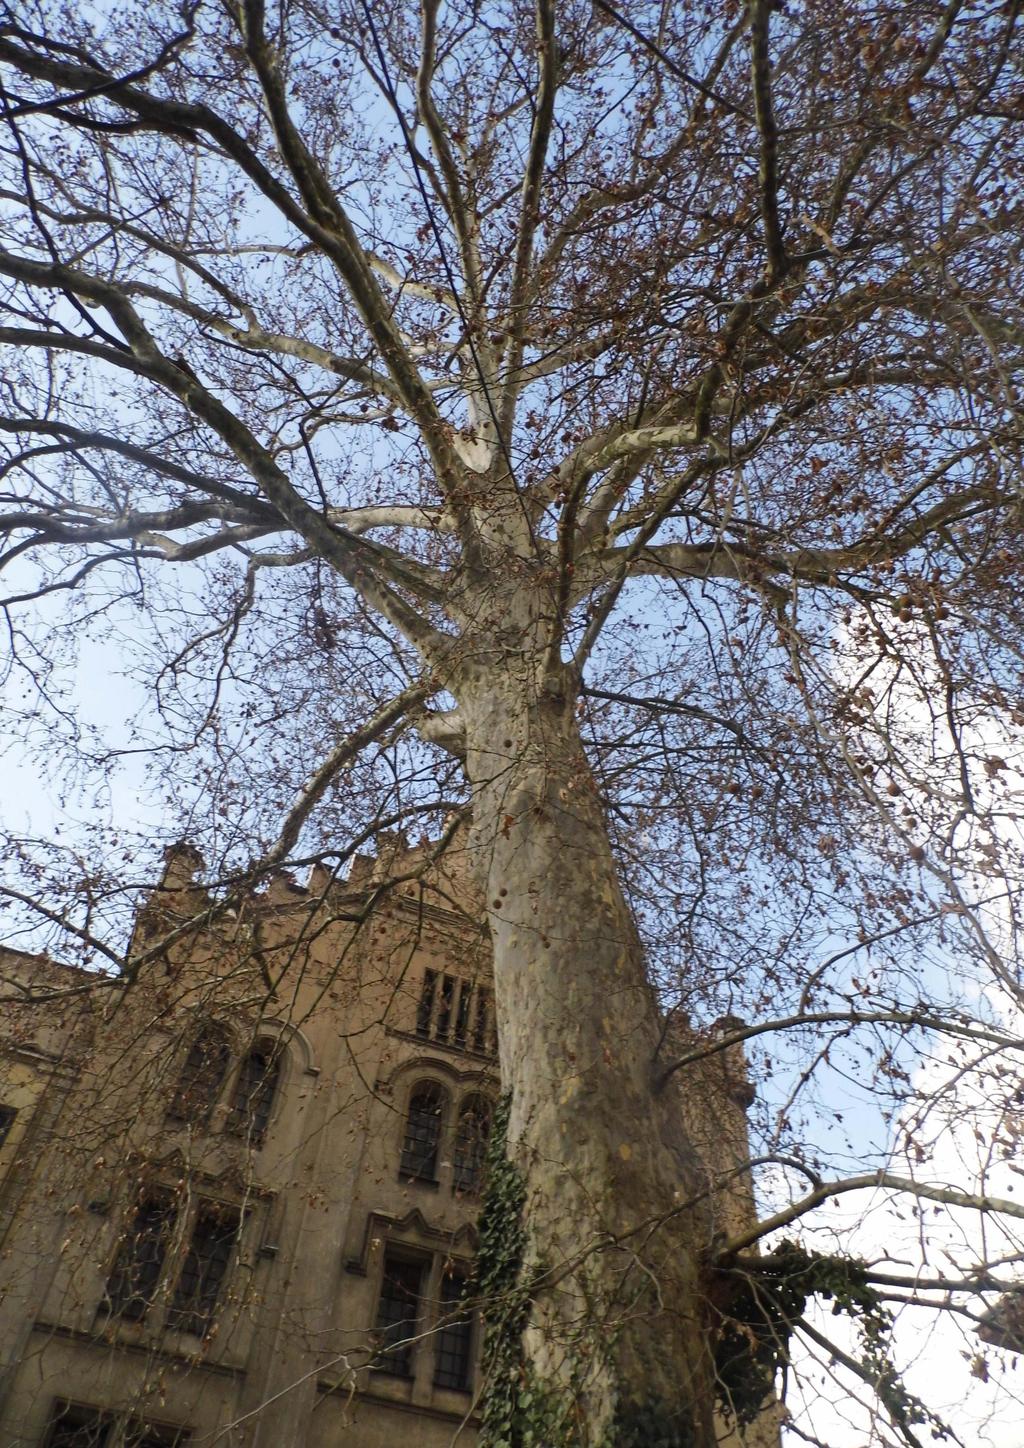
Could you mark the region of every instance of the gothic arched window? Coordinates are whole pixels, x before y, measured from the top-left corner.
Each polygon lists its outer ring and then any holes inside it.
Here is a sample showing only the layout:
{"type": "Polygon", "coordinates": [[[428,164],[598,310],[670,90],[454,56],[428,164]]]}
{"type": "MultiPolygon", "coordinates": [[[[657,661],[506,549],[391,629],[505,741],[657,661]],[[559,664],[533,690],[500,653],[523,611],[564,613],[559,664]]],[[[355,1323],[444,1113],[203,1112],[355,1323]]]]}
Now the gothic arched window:
{"type": "Polygon", "coordinates": [[[415,1085],[410,1099],[400,1162],[400,1175],[430,1181],[436,1180],[438,1155],[446,1096],[441,1087],[428,1081],[415,1085]]]}
{"type": "Polygon", "coordinates": [[[230,1047],[225,1033],[220,1027],[212,1026],[202,1030],[194,1038],[183,1066],[168,1109],[169,1116],[197,1125],[205,1122],[218,1096],[230,1063],[230,1047]]]}
{"type": "Polygon", "coordinates": [[[262,1141],[268,1126],[277,1090],[280,1072],[280,1049],[274,1041],[265,1040],[257,1043],[243,1059],[235,1086],[228,1123],[228,1130],[257,1144],[262,1141]]]}
{"type": "Polygon", "coordinates": [[[453,1190],[473,1193],[479,1190],[482,1184],[484,1165],[491,1126],[492,1105],[484,1096],[470,1096],[461,1103],[455,1139],[453,1157],[453,1190]]]}

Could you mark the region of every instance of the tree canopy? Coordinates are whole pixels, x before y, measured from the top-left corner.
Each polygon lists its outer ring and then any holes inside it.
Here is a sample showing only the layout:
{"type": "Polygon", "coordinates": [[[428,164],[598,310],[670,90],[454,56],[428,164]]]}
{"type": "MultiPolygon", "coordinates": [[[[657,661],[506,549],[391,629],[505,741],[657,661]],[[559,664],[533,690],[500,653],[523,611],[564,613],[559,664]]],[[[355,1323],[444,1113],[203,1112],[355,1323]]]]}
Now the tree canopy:
{"type": "MultiPolygon", "coordinates": [[[[561,1129],[550,1089],[556,1053],[607,1062],[591,1142],[567,1171],[591,1179],[595,1234],[615,1239],[692,1184],[683,1140],[665,1148],[666,1091],[700,1055],[745,1040],[761,1099],[751,1118],[756,1177],[769,1228],[848,1257],[885,1255],[850,1217],[833,1227],[828,1202],[881,1187],[975,1227],[923,1229],[870,1279],[881,1300],[955,1308],[968,1328],[1016,1287],[1021,1216],[998,1163],[1016,1153],[1021,1121],[1018,788],[1021,675],[1024,66],[1018,2],[653,4],[360,0],[77,6],[29,0],[0,23],[4,374],[0,387],[7,682],[32,745],[90,799],[123,760],[144,752],[164,831],[199,843],[226,900],[289,861],[346,861],[376,827],[439,831],[449,812],[470,805],[494,948],[511,1145],[537,1225],[527,1267],[569,1252],[544,1214],[540,1160],[561,1129]],[[75,656],[131,674],[139,718],[96,735],[76,720],[67,682],[75,656]],[[599,1145],[617,1111],[650,1137],[627,1180],[599,1145]],[[630,1002],[605,1038],[599,998],[636,968],[630,1002]],[[693,1033],[682,1060],[667,1023],[679,1017],[693,1033]]],[[[102,807],[71,842],[7,839],[11,917],[127,971],[118,919],[146,874],[102,807]]],[[[853,1391],[878,1390],[877,1442],[916,1442],[917,1415],[868,1356],[832,1343],[811,1317],[803,1340],[853,1391]]],[[[637,1396],[664,1404],[675,1350],[687,1359],[683,1397],[657,1419],[691,1424],[664,1443],[706,1443],[701,1351],[685,1333],[637,1396]]],[[[638,1341],[586,1400],[577,1443],[625,1442],[623,1379],[638,1341]]],[[[546,1384],[578,1381],[543,1348],[568,1330],[551,1302],[525,1328],[526,1353],[546,1384]]],[[[711,1260],[699,1226],[672,1247],[688,1297],[711,1260]]],[[[613,1291],[590,1266],[583,1295],[613,1291]]],[[[812,1400],[796,1425],[817,1442],[812,1400]]],[[[974,1376],[990,1372],[971,1335],[974,1376]]]]}

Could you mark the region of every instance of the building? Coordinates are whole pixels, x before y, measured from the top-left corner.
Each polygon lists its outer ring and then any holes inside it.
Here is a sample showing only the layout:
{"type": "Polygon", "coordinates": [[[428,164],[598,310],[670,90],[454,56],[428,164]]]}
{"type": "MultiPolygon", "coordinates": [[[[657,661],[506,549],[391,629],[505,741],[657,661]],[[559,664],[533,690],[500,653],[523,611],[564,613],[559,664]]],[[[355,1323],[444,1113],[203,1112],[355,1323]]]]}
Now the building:
{"type": "MultiPolygon", "coordinates": [[[[483,1152],[499,1087],[487,941],[458,848],[435,862],[431,847],[382,836],[376,859],[358,857],[343,883],[318,866],[305,887],[283,874],[238,910],[216,910],[196,878],[201,862],[186,846],[169,851],[163,879],[136,920],[128,982],[7,950],[0,960],[0,1448],[365,1448],[473,1444],[480,1327],[461,1303],[472,1269],[483,1152]]],[[[725,1052],[709,1061],[692,1130],[709,1159],[741,1166],[747,1157],[742,1064],[725,1052]]],[[[751,1220],[749,1185],[742,1172],[719,1197],[723,1231],[751,1220]]],[[[777,1429],[756,1441],[777,1444],[777,1429]]]]}

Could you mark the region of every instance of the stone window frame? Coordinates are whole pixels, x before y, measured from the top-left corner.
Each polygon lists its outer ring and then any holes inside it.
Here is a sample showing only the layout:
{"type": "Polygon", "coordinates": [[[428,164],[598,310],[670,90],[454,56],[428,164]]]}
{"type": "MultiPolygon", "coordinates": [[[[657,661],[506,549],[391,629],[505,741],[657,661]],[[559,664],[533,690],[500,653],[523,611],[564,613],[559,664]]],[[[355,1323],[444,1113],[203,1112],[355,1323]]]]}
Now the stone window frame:
{"type": "Polygon", "coordinates": [[[63,1445],[76,1444],[75,1448],[93,1447],[98,1448],[187,1448],[192,1436],[190,1428],[185,1425],[154,1421],[104,1407],[56,1397],[52,1404],[43,1448],[59,1448],[63,1445]],[[68,1436],[69,1432],[86,1434],[75,1444],[75,1439],[68,1436]],[[101,1430],[103,1437],[96,1436],[96,1430],[101,1430]]]}
{"type": "Polygon", "coordinates": [[[485,1059],[493,1059],[497,1049],[494,992],[490,978],[464,974],[441,965],[424,967],[419,983],[412,1034],[421,1041],[485,1059]]]}
{"type": "Polygon", "coordinates": [[[473,1274],[471,1265],[449,1258],[442,1263],[439,1278],[439,1293],[432,1336],[433,1358],[432,1382],[434,1387],[446,1391],[472,1393],[479,1345],[480,1321],[478,1312],[458,1312],[458,1306],[468,1297],[473,1274]],[[459,1381],[444,1381],[449,1372],[442,1364],[445,1357],[461,1366],[459,1381]],[[459,1288],[453,1295],[449,1285],[458,1282],[459,1288]]]}
{"type": "Polygon", "coordinates": [[[191,1032],[187,1050],[179,1062],[172,1094],[165,1112],[169,1120],[199,1129],[206,1128],[214,1107],[223,1094],[227,1078],[231,1075],[236,1052],[232,1033],[222,1023],[215,1021],[202,1024],[191,1032]]]}
{"type": "Polygon", "coordinates": [[[106,1264],[102,1294],[97,1309],[97,1318],[150,1331],[165,1331],[204,1340],[223,1312],[234,1269],[241,1259],[241,1246],[252,1212],[239,1202],[214,1193],[190,1190],[181,1196],[158,1179],[141,1183],[125,1204],[118,1236],[106,1264]],[[167,1226],[152,1238],[159,1252],[155,1271],[147,1275],[143,1292],[118,1300],[124,1288],[111,1292],[120,1275],[127,1278],[131,1271],[130,1244],[141,1239],[131,1237],[131,1226],[148,1208],[156,1217],[161,1211],[167,1226]],[[217,1259],[214,1292],[209,1291],[208,1258],[196,1250],[202,1224],[218,1219],[232,1224],[230,1255],[222,1263],[217,1259]],[[195,1279],[194,1290],[186,1296],[182,1287],[185,1272],[195,1279]]]}
{"type": "Polygon", "coordinates": [[[487,1153],[497,1102],[492,1096],[479,1089],[472,1089],[462,1094],[452,1118],[450,1165],[452,1194],[460,1197],[477,1196],[483,1188],[487,1153]],[[476,1132],[476,1143],[468,1143],[475,1148],[475,1161],[469,1160],[464,1143],[461,1148],[463,1119],[473,1114],[478,1121],[485,1117],[487,1124],[486,1132],[476,1132]]]}
{"type": "Polygon", "coordinates": [[[416,1076],[405,1096],[406,1105],[401,1117],[401,1135],[398,1154],[398,1178],[404,1184],[422,1184],[436,1189],[449,1165],[445,1151],[452,1112],[452,1094],[449,1088],[433,1074],[416,1076]],[[436,1099],[437,1109],[433,1114],[437,1121],[428,1173],[414,1162],[415,1146],[413,1113],[416,1101],[429,1095],[436,1099]]]}
{"type": "Polygon", "coordinates": [[[373,1373],[406,1381],[415,1380],[426,1297],[426,1286],[432,1274],[432,1254],[400,1241],[385,1243],[374,1298],[373,1333],[378,1343],[369,1367],[373,1373]],[[417,1275],[415,1294],[408,1297],[412,1305],[412,1315],[408,1318],[382,1323],[384,1303],[393,1296],[386,1291],[393,1280],[388,1273],[395,1269],[413,1269],[417,1275]],[[409,1321],[409,1332],[389,1345],[387,1334],[390,1328],[397,1325],[399,1321],[409,1321]]]}
{"type": "MultiPolygon", "coordinates": [[[[397,1141],[393,1138],[392,1159],[397,1161],[397,1179],[405,1187],[423,1186],[432,1191],[459,1197],[478,1196],[483,1186],[483,1161],[478,1181],[473,1185],[462,1178],[463,1167],[458,1158],[459,1126],[468,1111],[486,1104],[488,1120],[488,1139],[497,1103],[496,1086],[492,1077],[474,1073],[467,1081],[443,1065],[423,1058],[403,1063],[391,1080],[412,1077],[401,1098],[404,1104],[398,1115],[397,1141]],[[433,1172],[430,1176],[410,1170],[406,1156],[411,1108],[416,1096],[428,1088],[437,1094],[441,1105],[433,1172]]],[[[486,1156],[486,1139],[481,1156],[486,1156]]]]}
{"type": "Polygon", "coordinates": [[[464,1287],[472,1282],[475,1266],[472,1260],[428,1247],[406,1237],[396,1235],[385,1238],[380,1255],[380,1265],[374,1276],[373,1312],[374,1334],[379,1332],[380,1309],[389,1262],[419,1268],[420,1274],[415,1312],[404,1350],[404,1370],[398,1371],[371,1358],[367,1366],[373,1376],[407,1383],[414,1387],[430,1385],[431,1391],[471,1396],[475,1390],[479,1367],[479,1354],[482,1337],[479,1312],[471,1311],[465,1354],[466,1368],[464,1384],[457,1386],[439,1381],[439,1352],[446,1329],[457,1324],[444,1321],[454,1302],[445,1295],[444,1278],[459,1278],[464,1287]]]}
{"type": "Polygon", "coordinates": [[[143,1322],[148,1316],[167,1278],[169,1254],[173,1258],[180,1213],[169,1190],[147,1185],[136,1192],[123,1213],[114,1252],[105,1277],[104,1291],[99,1310],[105,1315],[123,1322],[143,1322]]]}
{"type": "Polygon", "coordinates": [[[228,1073],[228,1112],[224,1129],[229,1135],[240,1137],[257,1149],[265,1141],[281,1105],[287,1068],[288,1044],[280,1035],[265,1031],[259,1031],[228,1073]],[[265,1075],[249,1084],[245,1102],[242,1098],[243,1084],[248,1082],[249,1064],[257,1056],[266,1063],[265,1075]],[[266,1083],[268,1073],[270,1077],[269,1090],[266,1083]]]}
{"type": "Polygon", "coordinates": [[[233,1265],[238,1259],[238,1244],[245,1225],[245,1215],[239,1207],[201,1198],[191,1214],[190,1230],[184,1243],[165,1315],[168,1328],[204,1339],[216,1321],[233,1265]]]}
{"type": "MultiPolygon", "coordinates": [[[[189,1046],[180,1057],[171,1100],[164,1114],[169,1129],[184,1128],[208,1134],[224,1134],[244,1141],[256,1151],[264,1145],[279,1115],[293,1070],[292,1032],[273,1021],[262,1022],[242,1042],[236,1030],[219,1020],[200,1025],[189,1033],[189,1046]],[[204,1037],[215,1038],[224,1046],[225,1060],[215,1086],[191,1114],[183,1098],[188,1088],[186,1081],[197,1045],[204,1037]],[[257,1055],[267,1058],[273,1070],[273,1083],[266,1100],[258,1100],[254,1128],[249,1129],[240,1096],[248,1062],[257,1055]]],[[[250,1108],[259,1095],[258,1087],[248,1092],[250,1108]]],[[[317,1074],[316,1069],[307,1063],[307,1074],[317,1074]]],[[[196,1075],[198,1062],[190,1074],[196,1075]]]]}

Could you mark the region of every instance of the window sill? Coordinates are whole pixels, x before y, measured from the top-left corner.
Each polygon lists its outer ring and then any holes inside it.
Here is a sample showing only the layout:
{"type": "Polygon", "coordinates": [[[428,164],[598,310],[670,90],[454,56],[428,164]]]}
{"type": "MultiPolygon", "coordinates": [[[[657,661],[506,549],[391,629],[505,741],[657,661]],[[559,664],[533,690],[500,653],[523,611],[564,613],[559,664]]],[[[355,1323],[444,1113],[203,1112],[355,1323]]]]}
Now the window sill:
{"type": "Polygon", "coordinates": [[[182,1322],[177,1322],[153,1307],[142,1317],[127,1317],[102,1304],[96,1310],[90,1337],[109,1343],[148,1348],[193,1362],[198,1356],[204,1357],[216,1338],[209,1335],[218,1322],[215,1316],[201,1332],[182,1322]]]}
{"type": "Polygon", "coordinates": [[[111,1304],[104,1301],[96,1308],[96,1319],[106,1324],[121,1325],[133,1329],[138,1330],[144,1327],[152,1309],[150,1304],[141,1311],[127,1311],[115,1307],[111,1304]]]}
{"type": "Polygon", "coordinates": [[[439,1039],[433,1036],[423,1036],[413,1030],[406,1030],[389,1024],[386,1028],[388,1035],[434,1050],[441,1050],[463,1058],[468,1058],[483,1063],[494,1073],[497,1069],[497,1049],[489,1046],[480,1049],[469,1043],[464,1046],[458,1046],[453,1041],[439,1039]]]}
{"type": "Polygon", "coordinates": [[[267,1138],[265,1133],[258,1135],[250,1135],[243,1129],[233,1129],[227,1125],[223,1130],[223,1136],[255,1151],[261,1150],[265,1144],[267,1138]]]}

